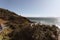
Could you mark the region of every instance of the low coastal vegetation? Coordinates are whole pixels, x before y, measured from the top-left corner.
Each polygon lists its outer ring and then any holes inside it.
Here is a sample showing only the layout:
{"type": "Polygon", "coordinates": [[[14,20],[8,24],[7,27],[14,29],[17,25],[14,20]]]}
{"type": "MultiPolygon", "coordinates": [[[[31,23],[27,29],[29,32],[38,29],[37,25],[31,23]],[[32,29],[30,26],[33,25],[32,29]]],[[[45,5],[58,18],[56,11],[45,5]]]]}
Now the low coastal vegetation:
{"type": "Polygon", "coordinates": [[[0,31],[1,31],[0,34],[0,40],[59,40],[60,29],[56,26],[54,25],[47,25],[39,23],[32,22],[28,19],[19,15],[18,15],[15,13],[5,9],[1,8],[0,9],[0,21],[3,21],[1,22],[0,23],[0,24],[3,29],[1,30],[0,31]],[[2,22],[3,22],[3,23],[2,24],[2,22]]]}

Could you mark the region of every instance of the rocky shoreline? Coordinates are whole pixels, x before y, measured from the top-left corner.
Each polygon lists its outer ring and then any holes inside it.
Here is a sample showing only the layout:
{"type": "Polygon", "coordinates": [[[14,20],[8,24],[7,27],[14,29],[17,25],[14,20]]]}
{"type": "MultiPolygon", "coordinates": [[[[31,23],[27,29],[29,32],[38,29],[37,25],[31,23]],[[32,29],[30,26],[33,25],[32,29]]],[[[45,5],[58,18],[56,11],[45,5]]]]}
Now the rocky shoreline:
{"type": "Polygon", "coordinates": [[[41,24],[41,23],[34,23],[34,22],[32,22],[30,20],[24,17],[22,17],[22,16],[18,15],[15,13],[5,9],[6,9],[0,8],[0,20],[1,22],[0,22],[1,28],[3,26],[4,29],[2,29],[3,30],[2,33],[0,33],[0,40],[60,40],[60,29],[56,25],[46,25],[46,24],[41,24]],[[4,34],[3,36],[2,34],[4,34]],[[4,24],[2,25],[2,24],[4,24]],[[4,25],[4,26],[3,25],[4,25]],[[2,36],[1,36],[2,35],[2,36]]]}

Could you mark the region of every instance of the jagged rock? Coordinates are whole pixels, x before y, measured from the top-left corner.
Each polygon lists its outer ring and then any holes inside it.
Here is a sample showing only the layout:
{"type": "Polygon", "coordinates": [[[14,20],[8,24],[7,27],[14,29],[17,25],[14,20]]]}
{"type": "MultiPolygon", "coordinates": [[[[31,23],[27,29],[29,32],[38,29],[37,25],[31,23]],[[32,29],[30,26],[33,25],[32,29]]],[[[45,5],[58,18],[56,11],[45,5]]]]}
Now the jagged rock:
{"type": "Polygon", "coordinates": [[[58,33],[56,32],[60,32],[56,30],[59,28],[54,25],[53,26],[45,25],[39,25],[38,27],[38,25],[34,27],[33,30],[34,30],[33,35],[33,39],[36,40],[58,40],[58,33]]]}

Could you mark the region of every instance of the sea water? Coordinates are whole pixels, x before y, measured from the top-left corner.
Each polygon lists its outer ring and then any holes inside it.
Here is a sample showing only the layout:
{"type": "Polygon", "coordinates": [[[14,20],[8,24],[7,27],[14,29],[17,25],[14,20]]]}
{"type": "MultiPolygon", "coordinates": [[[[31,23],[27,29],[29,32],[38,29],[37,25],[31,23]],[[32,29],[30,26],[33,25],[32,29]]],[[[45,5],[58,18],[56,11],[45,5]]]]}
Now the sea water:
{"type": "Polygon", "coordinates": [[[60,29],[60,18],[58,17],[54,18],[56,17],[26,17],[31,21],[35,22],[39,23],[39,22],[43,24],[55,25],[59,27],[60,29]]]}

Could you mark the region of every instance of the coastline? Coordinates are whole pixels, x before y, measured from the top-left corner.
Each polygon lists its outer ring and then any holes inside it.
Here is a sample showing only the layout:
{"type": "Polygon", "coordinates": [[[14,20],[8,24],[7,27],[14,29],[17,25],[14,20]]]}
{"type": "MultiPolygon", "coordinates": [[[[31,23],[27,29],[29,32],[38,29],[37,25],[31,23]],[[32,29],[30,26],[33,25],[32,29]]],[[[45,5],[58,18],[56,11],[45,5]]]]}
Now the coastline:
{"type": "MultiPolygon", "coordinates": [[[[5,30],[2,29],[3,30],[2,33],[0,33],[0,36],[1,34],[5,34],[1,36],[2,37],[1,40],[9,39],[8,40],[58,40],[60,36],[59,35],[60,34],[60,29],[56,25],[50,25],[50,24],[43,24],[39,22],[39,23],[37,23],[30,20],[30,19],[26,18],[26,17],[20,16],[14,13],[14,12],[10,12],[9,10],[5,10],[5,9],[0,9],[1,14],[0,14],[0,19],[3,19],[1,21],[3,20],[3,23],[1,22],[0,23],[3,24],[3,25],[1,25],[1,28],[3,26],[3,27],[5,30]],[[7,21],[6,24],[5,21],[7,21]],[[4,27],[3,25],[5,25],[4,27]],[[11,31],[11,30],[13,30],[11,31]],[[8,33],[6,34],[6,33],[8,33]],[[6,27],[6,28],[5,28],[6,27]],[[8,30],[7,29],[8,29],[8,30]],[[7,38],[6,38],[7,37],[7,38]],[[4,39],[5,38],[5,39],[4,39]]],[[[50,22],[50,18],[49,21],[47,20],[46,21],[50,22]]],[[[53,21],[52,21],[53,22],[53,21]]]]}

